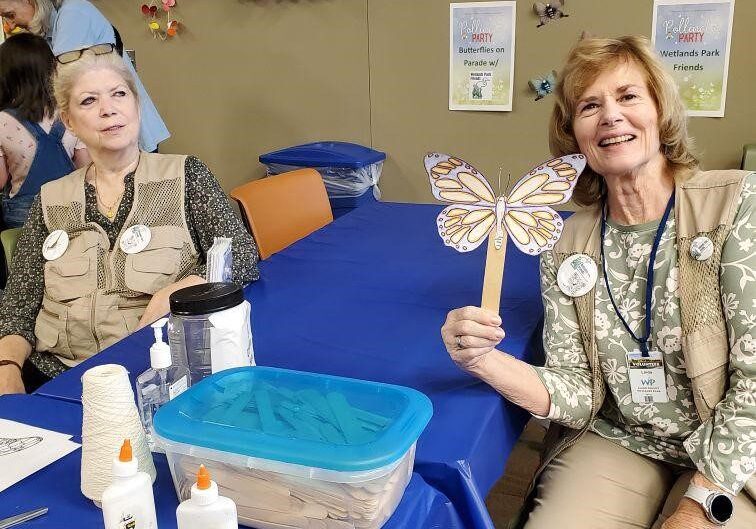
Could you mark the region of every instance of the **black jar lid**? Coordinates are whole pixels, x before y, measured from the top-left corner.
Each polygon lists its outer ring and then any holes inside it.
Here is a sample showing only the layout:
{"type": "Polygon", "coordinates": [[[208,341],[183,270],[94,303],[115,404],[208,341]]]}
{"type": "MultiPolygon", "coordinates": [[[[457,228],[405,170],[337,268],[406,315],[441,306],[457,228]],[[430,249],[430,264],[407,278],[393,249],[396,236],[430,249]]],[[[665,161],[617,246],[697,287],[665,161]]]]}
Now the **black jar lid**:
{"type": "Polygon", "coordinates": [[[173,292],[169,297],[170,310],[172,314],[190,316],[206,314],[217,312],[239,305],[244,301],[243,289],[239,285],[228,283],[205,283],[184,288],[173,292]]]}

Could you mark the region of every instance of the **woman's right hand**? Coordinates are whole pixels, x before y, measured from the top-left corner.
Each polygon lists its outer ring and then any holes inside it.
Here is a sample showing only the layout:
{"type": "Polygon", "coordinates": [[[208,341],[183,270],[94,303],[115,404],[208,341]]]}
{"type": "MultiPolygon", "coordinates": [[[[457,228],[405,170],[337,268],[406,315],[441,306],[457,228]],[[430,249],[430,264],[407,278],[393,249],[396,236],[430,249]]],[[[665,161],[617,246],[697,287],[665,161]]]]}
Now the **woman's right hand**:
{"type": "Polygon", "coordinates": [[[467,306],[450,311],[441,330],[442,339],[451,358],[461,369],[470,372],[501,342],[505,335],[501,327],[502,320],[497,314],[479,307],[467,306]]]}

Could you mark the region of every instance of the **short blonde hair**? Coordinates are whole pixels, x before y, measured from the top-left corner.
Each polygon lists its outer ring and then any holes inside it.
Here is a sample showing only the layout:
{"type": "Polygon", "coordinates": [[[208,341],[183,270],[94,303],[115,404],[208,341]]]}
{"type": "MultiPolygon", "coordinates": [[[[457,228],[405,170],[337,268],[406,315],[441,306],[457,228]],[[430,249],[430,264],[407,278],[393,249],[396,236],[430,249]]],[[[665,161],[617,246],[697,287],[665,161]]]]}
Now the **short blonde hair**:
{"type": "MultiPolygon", "coordinates": [[[[577,101],[598,76],[621,63],[635,63],[644,71],[648,89],[657,106],[661,151],[677,177],[690,172],[698,167],[698,161],[693,151],[693,140],[688,135],[686,114],[674,80],[664,68],[647,38],[638,36],[627,36],[618,38],[601,38],[589,37],[581,40],[574,46],[560,75],[555,90],[556,99],[549,127],[549,143],[552,154],[559,156],[580,151],[572,129],[577,101]]],[[[573,199],[577,204],[585,206],[596,203],[603,191],[603,177],[586,166],[575,188],[573,199]]]]}
{"type": "Polygon", "coordinates": [[[82,75],[91,71],[99,69],[109,69],[118,74],[124,81],[134,96],[137,107],[139,107],[140,101],[135,77],[125,64],[123,60],[115,51],[97,56],[90,50],[85,50],[79,59],[66,64],[58,64],[53,84],[55,98],[60,112],[68,112],[70,104],[70,98],[73,87],[82,75]]]}

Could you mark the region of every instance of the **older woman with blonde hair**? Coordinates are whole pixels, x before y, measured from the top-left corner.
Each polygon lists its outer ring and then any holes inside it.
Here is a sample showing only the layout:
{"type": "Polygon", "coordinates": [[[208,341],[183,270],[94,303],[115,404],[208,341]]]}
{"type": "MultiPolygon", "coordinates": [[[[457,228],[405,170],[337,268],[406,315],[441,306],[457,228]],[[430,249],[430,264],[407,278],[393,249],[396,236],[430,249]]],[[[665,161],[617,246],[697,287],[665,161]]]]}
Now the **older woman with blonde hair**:
{"type": "Polygon", "coordinates": [[[589,165],[579,178],[573,198],[584,208],[567,220],[562,237],[553,250],[542,254],[541,279],[545,313],[544,345],[547,365],[536,368],[495,349],[504,336],[499,316],[474,306],[451,310],[440,333],[455,363],[534,415],[552,421],[526,528],[662,528],[756,527],[754,472],[756,464],[756,295],[755,269],[756,175],[743,171],[700,171],[688,135],[685,115],[676,87],[645,38],[625,37],[616,39],[587,38],[575,45],[559,78],[550,129],[551,151],[558,156],[580,151],[589,165]]]}
{"type": "MultiPolygon", "coordinates": [[[[88,47],[95,44],[106,43],[117,44],[117,34],[114,27],[94,5],[87,0],[0,0],[0,15],[8,24],[10,28],[21,27],[33,33],[47,38],[55,55],[88,47]]],[[[141,149],[149,152],[156,151],[159,143],[167,139],[170,135],[163,121],[136,73],[130,59],[126,55],[121,59],[134,77],[140,100],[141,123],[139,140],[141,149]]]]}
{"type": "Polygon", "coordinates": [[[168,296],[178,288],[204,282],[206,253],[217,237],[233,237],[233,281],[243,283],[257,279],[257,252],[254,242],[234,214],[222,189],[203,162],[192,156],[149,154],[138,149],[139,103],[135,79],[108,42],[58,56],[60,65],[53,85],[62,121],[86,146],[94,162],[42,187],[19,239],[8,284],[0,309],[0,394],[30,390],[168,312],[168,296]]]}

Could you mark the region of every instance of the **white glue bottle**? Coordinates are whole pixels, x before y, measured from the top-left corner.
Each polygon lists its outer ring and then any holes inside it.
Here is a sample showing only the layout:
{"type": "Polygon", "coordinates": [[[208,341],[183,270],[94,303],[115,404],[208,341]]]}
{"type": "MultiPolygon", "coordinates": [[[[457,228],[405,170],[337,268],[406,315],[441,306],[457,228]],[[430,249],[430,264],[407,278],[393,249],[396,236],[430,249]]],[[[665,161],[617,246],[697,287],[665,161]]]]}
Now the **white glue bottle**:
{"type": "Polygon", "coordinates": [[[238,529],[237,512],[235,503],[230,499],[219,495],[217,484],[210,479],[209,471],[202,464],[197,474],[197,482],[191,487],[191,497],[180,504],[176,512],[178,529],[238,529]]]}
{"type": "Polygon", "coordinates": [[[104,491],[102,497],[102,506],[105,529],[122,529],[127,527],[135,529],[158,529],[151,478],[147,473],[138,471],[138,461],[132,454],[131,442],[127,438],[121,447],[119,456],[113,461],[113,481],[104,491]]]}

